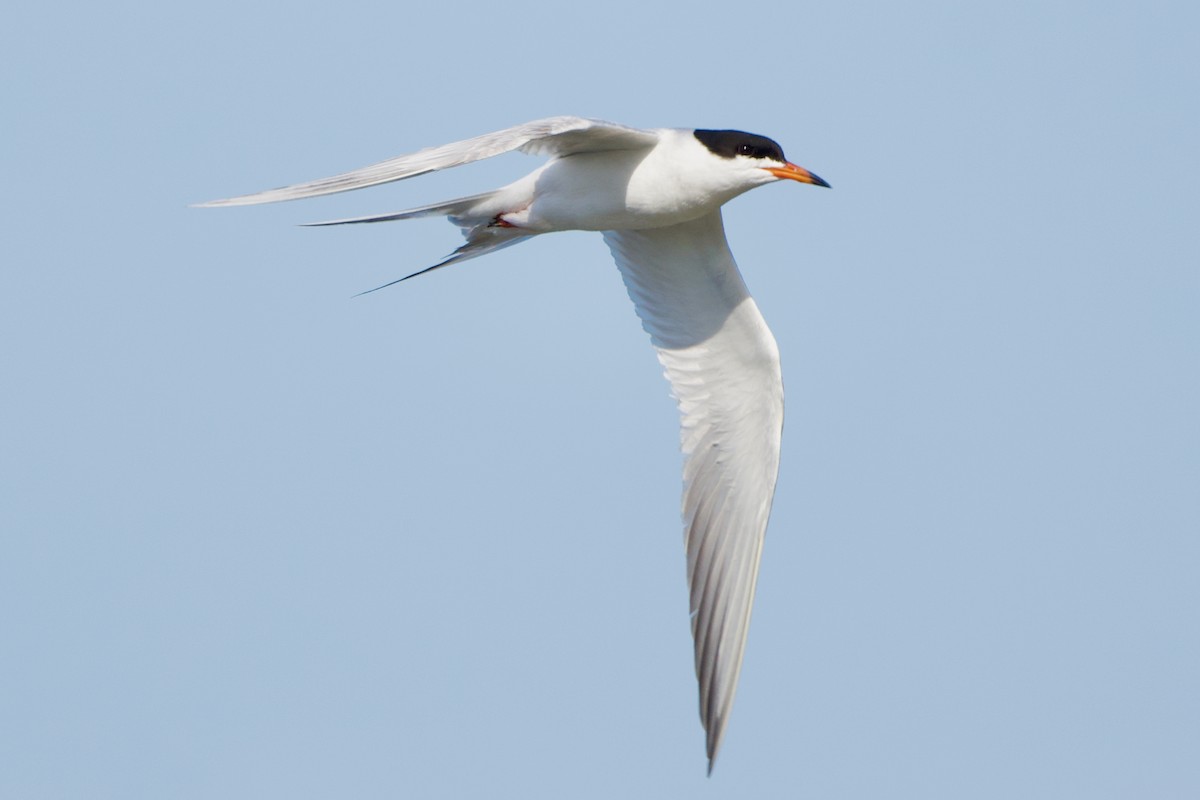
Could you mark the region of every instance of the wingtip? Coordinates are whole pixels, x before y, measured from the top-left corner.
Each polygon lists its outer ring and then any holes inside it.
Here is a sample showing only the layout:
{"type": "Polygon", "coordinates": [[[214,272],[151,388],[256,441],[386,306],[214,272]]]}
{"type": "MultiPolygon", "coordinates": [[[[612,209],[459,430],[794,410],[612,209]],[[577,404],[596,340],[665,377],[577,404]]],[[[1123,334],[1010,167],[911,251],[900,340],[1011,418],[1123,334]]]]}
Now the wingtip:
{"type": "Polygon", "coordinates": [[[233,197],[194,203],[188,206],[194,208],[208,208],[223,207],[253,204],[253,201],[249,201],[241,197],[233,197]]]}
{"type": "Polygon", "coordinates": [[[288,195],[288,191],[296,187],[281,187],[260,192],[201,202],[193,205],[196,207],[231,207],[257,205],[288,201],[289,200],[300,199],[307,195],[295,196],[288,195]]]}

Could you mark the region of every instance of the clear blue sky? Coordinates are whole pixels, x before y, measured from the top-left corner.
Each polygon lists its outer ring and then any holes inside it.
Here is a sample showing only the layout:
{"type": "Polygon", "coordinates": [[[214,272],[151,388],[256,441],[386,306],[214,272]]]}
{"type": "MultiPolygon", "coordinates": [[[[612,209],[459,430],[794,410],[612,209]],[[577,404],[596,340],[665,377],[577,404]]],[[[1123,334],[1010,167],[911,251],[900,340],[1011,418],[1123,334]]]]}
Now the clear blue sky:
{"type": "Polygon", "coordinates": [[[450,4],[18,4],[0,29],[4,257],[0,298],[0,797],[13,798],[989,798],[1200,797],[1200,217],[1194,181],[1200,172],[1200,13],[1194,3],[653,4],[618,2],[538,9],[475,1],[450,4]],[[768,135],[835,189],[772,185],[727,206],[729,239],[783,353],[788,400],[783,462],[738,701],[714,776],[706,780],[692,669],[680,527],[676,414],[651,349],[598,235],[550,236],[362,298],[351,295],[432,263],[458,244],[443,220],[313,231],[295,223],[395,209],[492,188],[538,164],[520,155],[366,192],[272,207],[198,211],[187,204],[321,176],[554,113],[593,116],[640,126],[736,127],[768,135]]]}

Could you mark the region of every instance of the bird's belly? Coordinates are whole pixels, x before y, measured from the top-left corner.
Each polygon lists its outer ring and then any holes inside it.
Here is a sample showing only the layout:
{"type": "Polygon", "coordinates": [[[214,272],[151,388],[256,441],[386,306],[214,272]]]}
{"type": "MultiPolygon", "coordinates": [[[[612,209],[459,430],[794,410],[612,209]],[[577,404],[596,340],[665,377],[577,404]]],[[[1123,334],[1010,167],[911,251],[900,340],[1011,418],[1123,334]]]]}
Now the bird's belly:
{"type": "Polygon", "coordinates": [[[533,201],[521,220],[507,214],[505,219],[540,232],[564,230],[626,230],[667,226],[697,218],[721,203],[716,199],[690,190],[686,183],[644,168],[645,152],[612,152],[577,155],[552,162],[536,177],[533,201]]]}

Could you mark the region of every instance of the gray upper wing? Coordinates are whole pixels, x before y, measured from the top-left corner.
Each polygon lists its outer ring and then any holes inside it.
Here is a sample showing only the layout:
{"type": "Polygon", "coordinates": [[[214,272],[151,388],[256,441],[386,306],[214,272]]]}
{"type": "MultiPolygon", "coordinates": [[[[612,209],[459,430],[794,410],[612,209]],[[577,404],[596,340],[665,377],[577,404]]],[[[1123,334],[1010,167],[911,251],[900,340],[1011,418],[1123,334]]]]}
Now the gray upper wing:
{"type": "Polygon", "coordinates": [[[560,116],[530,122],[458,142],[428,148],[334,176],[261,192],[201,203],[199,207],[238,206],[300,199],[353,190],[404,179],[481,160],[518,149],[537,155],[561,156],[580,152],[651,147],[658,141],[658,133],[602,121],[570,116],[560,116]]]}

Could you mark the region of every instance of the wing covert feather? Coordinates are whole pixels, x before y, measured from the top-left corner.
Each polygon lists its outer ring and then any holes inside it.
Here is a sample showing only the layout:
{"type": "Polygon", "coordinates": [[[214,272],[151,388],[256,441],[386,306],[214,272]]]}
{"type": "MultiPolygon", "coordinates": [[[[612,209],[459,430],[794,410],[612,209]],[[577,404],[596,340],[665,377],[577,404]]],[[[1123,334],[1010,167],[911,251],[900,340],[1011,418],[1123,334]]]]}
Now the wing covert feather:
{"type": "Polygon", "coordinates": [[[681,412],[681,446],[685,458],[682,506],[701,719],[706,730],[710,772],[733,702],[747,635],[760,556],[777,476],[783,416],[782,380],[777,345],[743,281],[726,241],[719,209],[699,219],[665,228],[604,233],[646,331],[650,334],[681,412]]]}

